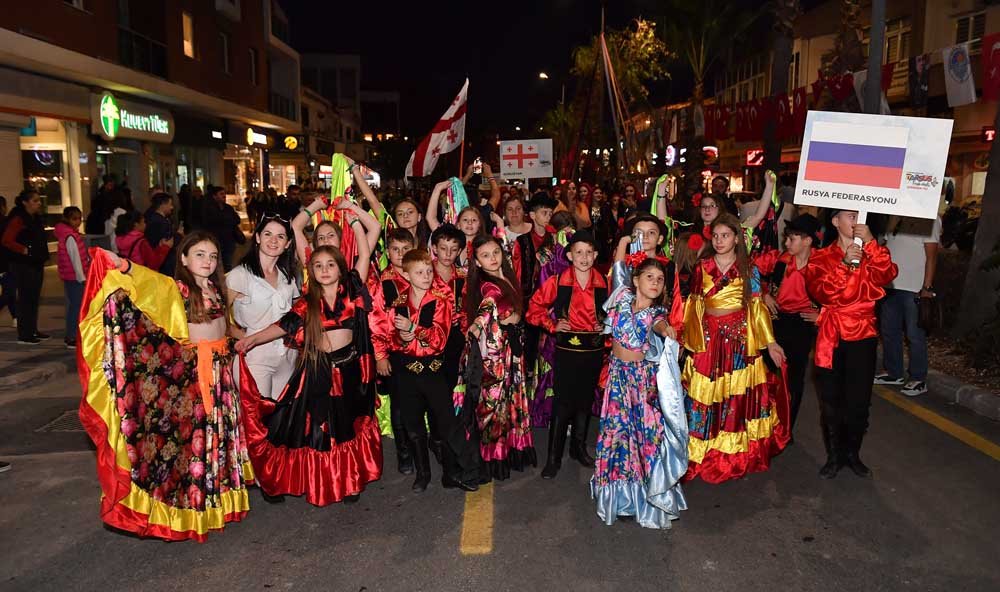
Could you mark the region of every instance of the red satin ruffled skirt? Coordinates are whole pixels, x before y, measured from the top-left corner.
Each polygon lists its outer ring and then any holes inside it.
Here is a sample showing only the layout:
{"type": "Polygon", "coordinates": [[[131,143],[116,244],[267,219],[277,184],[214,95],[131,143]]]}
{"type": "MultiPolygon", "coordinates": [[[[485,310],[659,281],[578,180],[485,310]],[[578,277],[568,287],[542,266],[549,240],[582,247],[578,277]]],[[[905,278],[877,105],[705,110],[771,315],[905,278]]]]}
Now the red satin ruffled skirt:
{"type": "Polygon", "coordinates": [[[742,310],[723,316],[704,315],[704,324],[706,351],[690,355],[685,362],[682,375],[689,426],[689,468],[684,480],[691,480],[698,477],[709,483],[719,483],[769,469],[770,459],[782,451],[789,441],[788,396],[783,378],[769,369],[759,352],[748,352],[746,348],[746,316],[742,310]]]}

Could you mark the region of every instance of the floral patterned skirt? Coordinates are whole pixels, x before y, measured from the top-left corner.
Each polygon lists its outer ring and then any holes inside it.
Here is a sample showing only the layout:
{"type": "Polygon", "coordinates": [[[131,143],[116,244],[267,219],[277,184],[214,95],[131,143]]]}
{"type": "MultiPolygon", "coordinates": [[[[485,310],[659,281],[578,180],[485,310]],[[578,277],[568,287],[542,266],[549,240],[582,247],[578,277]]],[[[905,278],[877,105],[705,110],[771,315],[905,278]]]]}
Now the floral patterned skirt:
{"type": "Polygon", "coordinates": [[[241,520],[249,508],[246,486],[254,478],[242,432],[240,397],[233,378],[231,344],[224,340],[184,346],[171,338],[132,303],[121,291],[107,300],[104,311],[105,342],[104,375],[114,394],[115,414],[120,431],[119,466],[130,468],[130,491],[104,514],[105,520],[113,526],[145,536],[176,540],[193,539],[203,541],[210,530],[222,529],[226,522],[241,520]]]}
{"type": "Polygon", "coordinates": [[[779,453],[788,443],[788,396],[783,379],[768,369],[764,359],[758,352],[748,352],[746,348],[746,316],[742,310],[722,316],[705,315],[703,321],[706,351],[693,354],[687,358],[682,372],[689,422],[689,468],[686,481],[698,477],[710,483],[719,483],[768,469],[771,458],[779,453]]]}
{"type": "MultiPolygon", "coordinates": [[[[661,410],[656,378],[657,364],[649,361],[625,362],[611,355],[601,413],[600,428],[596,446],[596,468],[591,483],[591,495],[596,501],[598,514],[606,524],[613,524],[618,516],[633,516],[640,525],[650,528],[667,528],[687,506],[679,482],[687,467],[682,445],[679,454],[669,446],[667,418],[661,410]]],[[[674,392],[675,408],[681,405],[681,394],[674,392]]]]}

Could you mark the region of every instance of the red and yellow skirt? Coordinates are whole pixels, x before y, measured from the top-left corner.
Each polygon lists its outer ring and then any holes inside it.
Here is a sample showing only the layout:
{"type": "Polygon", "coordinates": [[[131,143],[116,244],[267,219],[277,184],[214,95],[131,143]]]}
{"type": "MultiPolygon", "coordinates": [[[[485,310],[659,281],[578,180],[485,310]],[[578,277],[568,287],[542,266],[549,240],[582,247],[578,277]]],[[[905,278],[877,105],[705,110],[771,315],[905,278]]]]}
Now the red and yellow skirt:
{"type": "Polygon", "coordinates": [[[700,478],[709,483],[719,483],[768,469],[771,458],[784,449],[788,441],[788,396],[783,378],[768,368],[760,352],[748,352],[746,341],[746,313],[742,310],[722,316],[704,315],[702,324],[705,338],[705,351],[691,354],[685,361],[682,376],[689,427],[689,468],[684,480],[700,478]]]}

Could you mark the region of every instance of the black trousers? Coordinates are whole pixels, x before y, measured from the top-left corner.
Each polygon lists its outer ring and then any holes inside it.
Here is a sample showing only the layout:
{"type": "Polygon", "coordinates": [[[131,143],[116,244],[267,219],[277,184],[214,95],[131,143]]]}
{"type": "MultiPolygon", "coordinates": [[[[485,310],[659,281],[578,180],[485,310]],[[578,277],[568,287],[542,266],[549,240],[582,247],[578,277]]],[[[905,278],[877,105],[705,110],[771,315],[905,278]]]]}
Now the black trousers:
{"type": "Polygon", "coordinates": [[[774,331],[777,342],[785,351],[787,362],[787,375],[790,398],[791,428],[793,428],[801,405],[805,384],[805,375],[811,361],[811,352],[815,343],[817,332],[816,324],[805,320],[798,314],[779,313],[778,319],[774,322],[774,331]]]}
{"type": "Polygon", "coordinates": [[[857,341],[841,341],[834,351],[832,369],[816,368],[817,380],[819,385],[822,417],[825,424],[831,428],[837,428],[844,437],[847,446],[856,451],[860,449],[861,442],[868,425],[871,398],[876,365],[877,337],[873,337],[857,341]]]}
{"type": "Polygon", "coordinates": [[[16,308],[18,325],[17,330],[19,339],[31,339],[38,331],[38,317],[44,269],[42,265],[20,262],[10,262],[10,269],[17,286],[16,308]]]}
{"type": "Polygon", "coordinates": [[[582,352],[556,348],[553,361],[554,379],[553,417],[559,417],[570,422],[577,415],[591,413],[603,363],[603,350],[582,352]]]}
{"type": "Polygon", "coordinates": [[[428,432],[424,417],[426,413],[438,432],[438,436],[451,452],[450,461],[445,463],[445,470],[455,476],[463,479],[478,473],[479,452],[474,443],[466,439],[464,431],[460,426],[454,411],[452,392],[454,385],[450,385],[443,370],[433,371],[426,367],[433,359],[427,358],[422,361],[426,369],[417,374],[406,367],[407,362],[394,355],[391,359],[395,394],[391,404],[399,407],[403,424],[411,440],[426,440],[428,432]]]}
{"type": "Polygon", "coordinates": [[[443,370],[446,380],[452,388],[457,384],[460,361],[464,348],[466,342],[466,338],[460,326],[454,325],[451,329],[442,356],[442,360],[444,364],[443,370]]]}
{"type": "Polygon", "coordinates": [[[524,339],[523,351],[525,362],[525,370],[526,374],[534,374],[536,370],[536,365],[539,354],[539,343],[541,334],[539,326],[524,324],[524,339]]]}

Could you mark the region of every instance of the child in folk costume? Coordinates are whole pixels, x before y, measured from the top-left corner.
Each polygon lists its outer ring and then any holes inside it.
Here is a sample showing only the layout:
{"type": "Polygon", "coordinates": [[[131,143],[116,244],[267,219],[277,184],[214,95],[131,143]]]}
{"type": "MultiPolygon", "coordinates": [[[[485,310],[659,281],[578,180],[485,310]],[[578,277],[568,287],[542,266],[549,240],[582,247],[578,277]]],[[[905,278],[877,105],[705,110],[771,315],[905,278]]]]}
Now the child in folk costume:
{"type": "MultiPolygon", "coordinates": [[[[369,254],[366,241],[360,241],[357,269],[350,271],[343,255],[331,246],[318,247],[309,259],[310,286],[303,296],[279,322],[238,342],[237,349],[243,351],[280,337],[302,350],[297,367],[284,391],[274,402],[253,395],[247,396],[246,422],[250,455],[256,468],[259,485],[269,496],[304,495],[311,505],[323,506],[340,501],[355,502],[367,484],[380,478],[382,462],[381,438],[374,416],[375,396],[374,367],[368,323],[371,301],[364,284],[369,267],[369,254]]],[[[241,385],[253,385],[245,364],[241,368],[241,385]]]]}
{"type": "Polygon", "coordinates": [[[635,265],[629,284],[617,284],[605,307],[607,312],[603,330],[612,336],[613,344],[601,413],[600,429],[597,442],[597,466],[591,482],[591,495],[596,501],[598,514],[609,526],[620,516],[633,516],[640,525],[649,528],[667,528],[687,507],[680,483],[687,469],[687,424],[677,362],[679,347],[676,341],[678,327],[670,324],[668,314],[676,294],[671,295],[666,266],[657,258],[647,258],[635,265]]]}
{"type": "Polygon", "coordinates": [[[431,475],[425,414],[429,414],[433,421],[434,428],[441,437],[440,454],[443,470],[441,483],[446,488],[460,488],[466,491],[478,490],[478,451],[473,442],[468,441],[454,413],[451,394],[455,384],[448,382],[443,355],[452,325],[453,303],[452,292],[448,289],[441,290],[436,286],[432,262],[428,252],[421,249],[408,251],[403,260],[403,273],[410,287],[395,303],[392,330],[388,336],[383,336],[390,344],[390,360],[393,376],[394,400],[399,409],[411,443],[416,475],[412,490],[422,492],[427,488],[431,475]]]}
{"type": "Polygon", "coordinates": [[[739,221],[733,215],[723,214],[711,223],[712,241],[692,272],[691,292],[686,305],[682,343],[690,353],[683,366],[682,378],[686,394],[689,423],[689,469],[687,479],[699,477],[710,483],[718,483],[768,469],[770,459],[785,447],[789,438],[788,396],[782,377],[769,370],[763,356],[768,356],[779,369],[785,361],[784,352],[774,339],[770,316],[762,300],[759,271],[751,262],[739,221]]]}
{"type": "Polygon", "coordinates": [[[522,343],[522,299],[516,279],[505,257],[500,241],[490,235],[474,240],[475,262],[468,277],[465,306],[469,324],[469,339],[462,361],[463,371],[455,390],[455,406],[463,412],[468,430],[480,446],[480,453],[483,461],[481,483],[493,478],[501,480],[509,477],[511,469],[521,471],[527,466],[537,465],[524,382],[524,355],[522,343]]]}
{"type": "Polygon", "coordinates": [[[601,330],[604,313],[602,306],[608,295],[606,280],[593,268],[596,255],[596,245],[588,231],[575,232],[567,243],[565,253],[572,266],[559,274],[548,278],[531,297],[526,315],[527,322],[544,329],[555,337],[553,418],[550,426],[547,461],[541,476],[547,479],[555,477],[560,468],[566,441],[567,427],[572,424],[570,456],[586,467],[593,467],[593,459],[586,450],[586,439],[595,391],[600,377],[604,355],[604,337],[601,330]]]}
{"type": "Polygon", "coordinates": [[[431,249],[434,256],[433,265],[435,286],[440,290],[445,290],[450,293],[453,305],[453,314],[447,342],[443,356],[445,376],[451,386],[457,384],[459,362],[464,348],[467,326],[464,305],[464,294],[467,275],[465,271],[455,265],[457,258],[466,248],[466,236],[452,224],[442,224],[433,233],[431,239],[431,249]]]}
{"type": "Polygon", "coordinates": [[[393,385],[390,377],[392,370],[389,358],[390,343],[387,337],[391,334],[392,320],[394,316],[393,308],[396,302],[410,287],[403,276],[402,261],[405,254],[415,247],[412,232],[398,227],[387,234],[386,249],[390,265],[378,276],[372,274],[368,279],[368,287],[373,303],[371,318],[371,325],[375,328],[372,337],[377,373],[381,378],[379,419],[382,433],[386,433],[385,421],[389,420],[389,432],[393,435],[396,451],[397,469],[399,473],[406,475],[412,474],[414,469],[409,440],[404,427],[398,406],[392,405],[393,396],[393,385]]]}
{"type": "Polygon", "coordinates": [[[210,234],[198,231],[187,234],[178,247],[177,281],[110,253],[95,249],[82,306],[80,372],[85,391],[80,409],[81,421],[97,447],[98,475],[103,494],[101,514],[107,524],[136,534],[170,540],[205,540],[209,531],[222,529],[227,522],[241,520],[249,508],[246,485],[254,479],[242,427],[241,400],[231,373],[233,355],[226,336],[228,319],[218,241],[210,234]]]}

